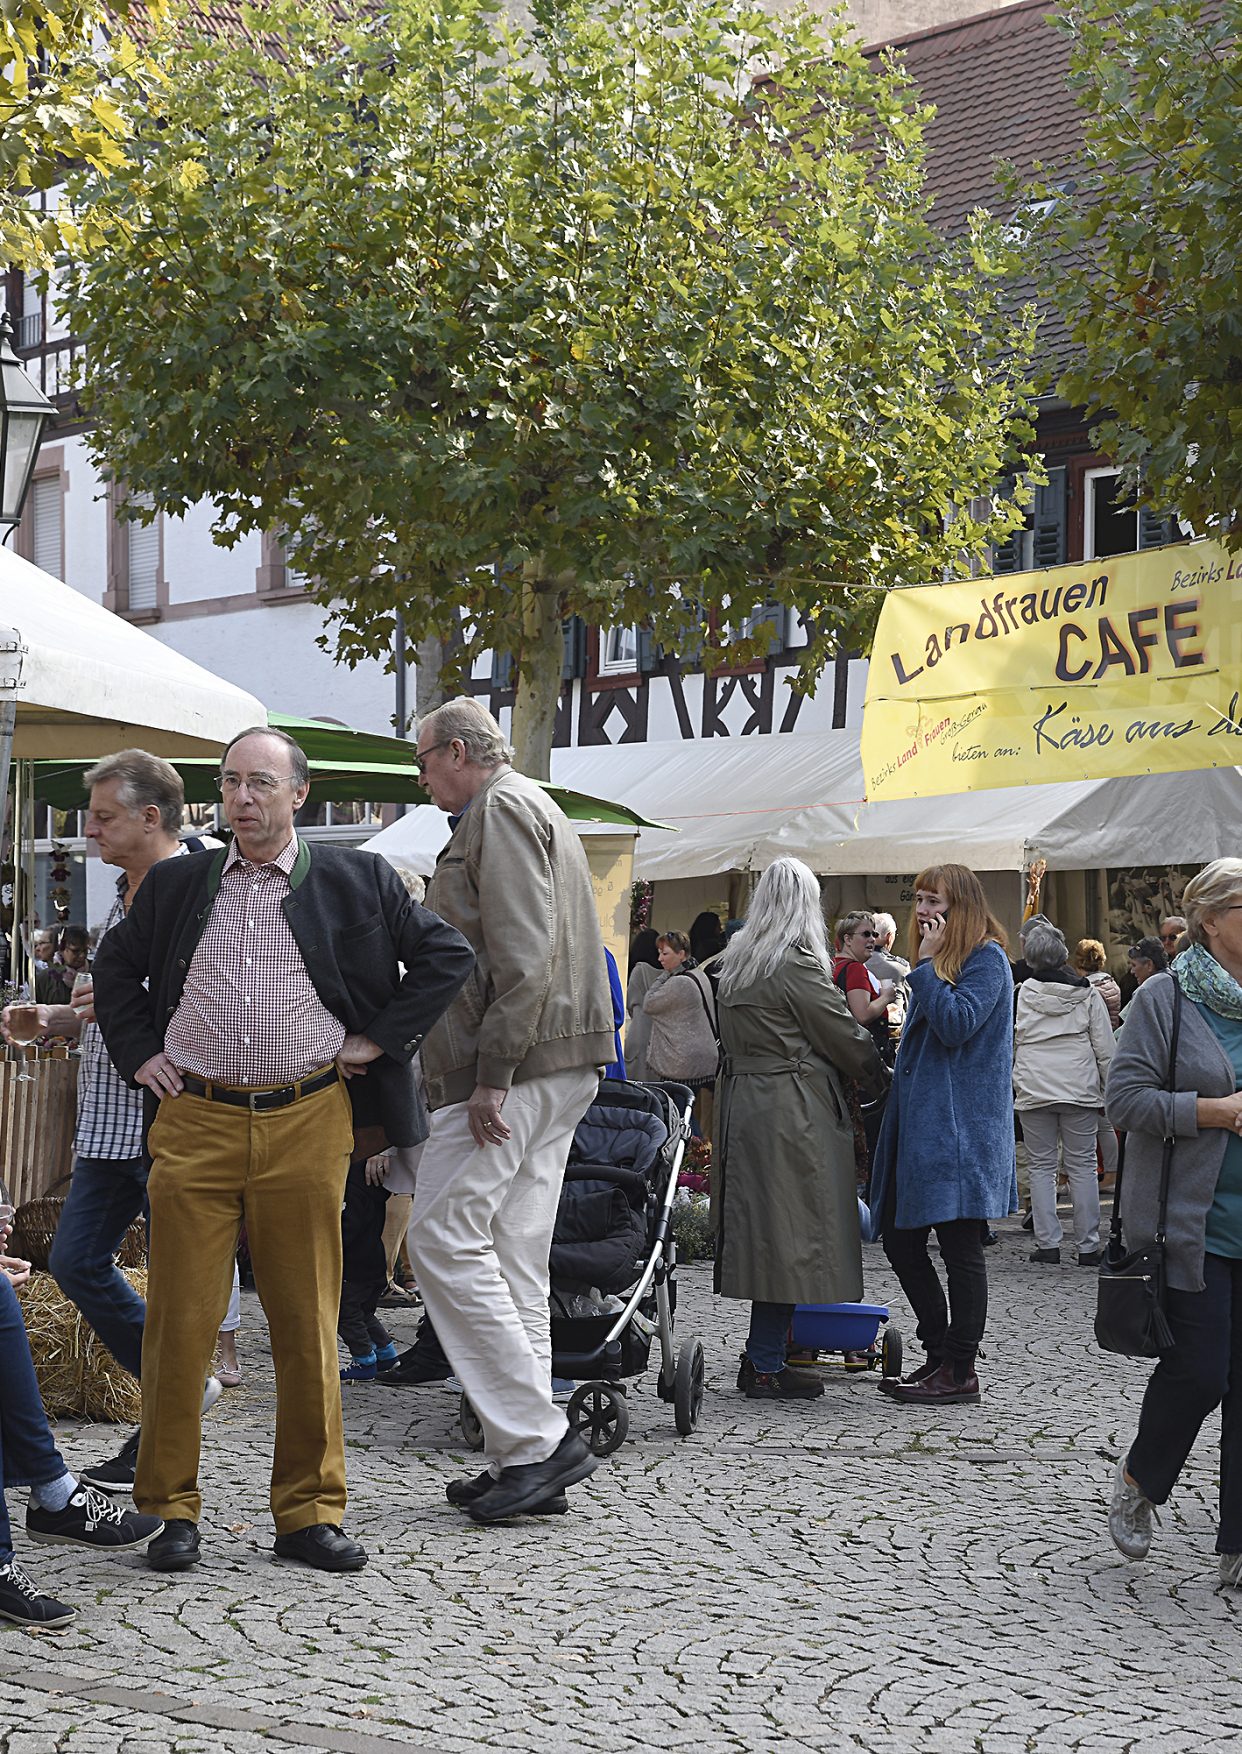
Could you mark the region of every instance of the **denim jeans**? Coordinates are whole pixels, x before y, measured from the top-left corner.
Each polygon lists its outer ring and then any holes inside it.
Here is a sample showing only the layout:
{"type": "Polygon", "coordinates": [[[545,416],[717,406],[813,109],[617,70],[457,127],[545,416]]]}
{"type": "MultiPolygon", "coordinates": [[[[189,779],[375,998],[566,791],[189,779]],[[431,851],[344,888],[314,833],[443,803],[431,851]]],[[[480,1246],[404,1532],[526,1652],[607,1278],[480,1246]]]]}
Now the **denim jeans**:
{"type": "Polygon", "coordinates": [[[48,1265],[62,1292],[75,1304],[119,1365],[137,1379],[140,1375],[145,1305],[112,1260],[133,1220],[146,1209],[147,1165],[143,1159],[111,1160],[76,1158],[69,1193],[61,1215],[48,1265]]]}
{"type": "Polygon", "coordinates": [[[0,1273],[0,1484],[0,1565],[12,1558],[11,1530],[2,1487],[45,1484],[61,1478],[68,1470],[54,1444],[36,1378],[20,1305],[8,1277],[0,1273]]]}
{"type": "Polygon", "coordinates": [[[1125,1465],[1148,1499],[1157,1504],[1166,1503],[1206,1418],[1219,1405],[1222,1410],[1220,1449],[1220,1517],[1216,1548],[1217,1553],[1242,1553],[1242,1261],[1206,1253],[1204,1261],[1205,1289],[1197,1293],[1168,1289],[1165,1310],[1175,1338],[1175,1349],[1157,1364],[1145,1391],[1138,1431],[1125,1465]]]}
{"type": "Polygon", "coordinates": [[[751,1320],[746,1349],[748,1357],[756,1372],[763,1374],[776,1374],[785,1367],[788,1331],[795,1305],[756,1301],[751,1305],[751,1320]]]}

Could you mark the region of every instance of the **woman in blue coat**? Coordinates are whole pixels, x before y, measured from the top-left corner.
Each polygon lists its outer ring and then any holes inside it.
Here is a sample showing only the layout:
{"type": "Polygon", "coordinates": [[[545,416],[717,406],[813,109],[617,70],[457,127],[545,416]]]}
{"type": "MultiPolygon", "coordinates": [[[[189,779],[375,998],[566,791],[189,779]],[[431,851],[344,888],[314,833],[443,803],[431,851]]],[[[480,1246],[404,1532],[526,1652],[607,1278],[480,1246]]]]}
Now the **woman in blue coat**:
{"type": "Polygon", "coordinates": [[[987,1286],[982,1223],[1017,1210],[1012,1110],[1013,992],[1004,931],[991,913],[978,877],[963,865],[933,865],[918,876],[910,932],[910,1000],[873,1169],[871,1197],[873,1223],[916,1319],[927,1362],[902,1382],[882,1385],[899,1401],[930,1406],[979,1401],[980,1391],[974,1363],[986,1320],[987,1286]],[[934,1227],[948,1279],[948,1301],[927,1247],[934,1227]]]}

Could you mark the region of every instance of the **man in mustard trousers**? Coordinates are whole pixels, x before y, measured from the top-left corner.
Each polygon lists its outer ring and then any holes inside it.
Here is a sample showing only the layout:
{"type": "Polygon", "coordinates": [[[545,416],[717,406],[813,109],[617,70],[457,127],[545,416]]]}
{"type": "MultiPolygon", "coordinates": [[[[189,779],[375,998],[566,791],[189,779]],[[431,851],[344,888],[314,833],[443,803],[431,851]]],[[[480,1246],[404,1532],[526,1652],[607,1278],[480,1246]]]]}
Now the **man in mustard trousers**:
{"type": "Polygon", "coordinates": [[[144,1413],[133,1497],[166,1525],[147,1553],[155,1570],[185,1570],[199,1558],[200,1389],[227,1303],[239,1230],[245,1222],[258,1292],[268,1319],[277,1384],[276,1436],[271,1489],[276,1554],[330,1571],[360,1570],[367,1554],[344,1533],[345,1467],[335,1329],[341,1280],[341,1202],[356,1129],[381,1127],[390,1145],[416,1145],[428,1130],[410,1064],[418,1047],[470,974],[475,958],[463,936],[412,901],[396,872],[378,855],[304,842],[293,825],[310,787],[306,756],[284,733],[256,727],[225,749],[218,783],[234,839],[229,849],[172,859],[150,871],[126,918],[103,939],[95,969],[96,1013],[114,1066],[145,1093],[152,1244],[142,1370],[144,1413]]]}

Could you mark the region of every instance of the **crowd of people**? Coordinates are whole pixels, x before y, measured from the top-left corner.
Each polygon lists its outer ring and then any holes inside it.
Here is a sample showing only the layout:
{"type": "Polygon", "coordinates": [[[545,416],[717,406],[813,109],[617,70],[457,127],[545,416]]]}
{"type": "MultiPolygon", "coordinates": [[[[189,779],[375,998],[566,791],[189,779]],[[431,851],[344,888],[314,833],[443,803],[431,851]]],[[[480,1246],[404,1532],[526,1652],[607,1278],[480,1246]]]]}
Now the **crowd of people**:
{"type": "MultiPolygon", "coordinates": [[[[822,1373],[789,1356],[790,1321],[799,1303],[855,1303],[864,1296],[864,1242],[878,1240],[914,1315],[922,1363],[879,1387],[898,1405],[934,1408],[979,1402],[992,1224],[1018,1210],[1016,1139],[1025,1143],[1035,1264],[1061,1265],[1058,1179],[1068,1182],[1077,1266],[1101,1265],[1101,1188],[1118,1177],[1127,1236],[1167,1231],[1169,1348],[1151,1374],[1134,1443],[1115,1469],[1108,1528],[1122,1553],[1140,1559],[1205,1417],[1222,1405],[1220,1577],[1242,1586],[1242,1402],[1230,1389],[1242,1315],[1242,861],[1218,860],[1184,887],[1184,911],[1131,948],[1128,1003],[1096,939],[1070,944],[1043,914],[1025,920],[1017,962],[976,874],[950,862],[920,871],[902,949],[893,917],[855,909],[827,932],[818,878],[798,859],[779,858],[760,877],[744,922],[701,913],[690,928],[635,936],[625,991],[605,952],[582,844],[544,790],[516,772],[498,724],[475,701],[457,700],[422,720],[414,759],[451,832],[426,893],[377,855],[306,842],[294,827],[310,778],[298,743],[264,726],[242,733],[225,749],[218,779],[230,844],[193,851],[181,838],[183,795],[175,769],[141,750],[110,757],[90,770],[87,833],[119,875],[87,984],[71,941],[47,945],[48,961],[74,972],[74,991],[40,1000],[42,1027],[79,1038],[82,1062],[74,1171],[49,1264],[59,1285],[142,1390],[142,1425],[113,1457],[73,1474],[48,1432],[17,1295],[30,1267],[0,1250],[0,1461],[5,1485],[29,1484],[28,1537],[116,1550],[142,1546],[153,1570],[188,1571],[201,1557],[200,1423],[228,1379],[236,1380],[237,1249],[243,1231],[276,1367],[276,1425],[270,1496],[276,1556],[335,1573],[359,1571],[368,1555],[347,1532],[341,1381],[406,1385],[457,1377],[483,1431],[484,1469],[448,1485],[447,1500],[482,1525],[564,1512],[567,1492],[599,1464],[556,1398],[549,1320],[549,1253],[571,1140],[606,1071],[691,1087],[697,1128],[714,1140],[715,1290],[751,1306],[736,1387],[751,1400],[809,1400],[823,1393],[822,1373]],[[388,1195],[410,1195],[408,1248],[425,1311],[417,1341],[401,1355],[376,1312],[388,1275],[383,1239],[388,1195]],[[124,1232],[147,1212],[150,1272],[144,1300],[114,1263],[124,1232]],[[1162,1219],[1159,1184],[1171,1141],[1177,1166],[1162,1219]]],[[[67,1624],[74,1610],[41,1593],[17,1559],[0,1496],[0,1617],[36,1627],[67,1624]]]]}

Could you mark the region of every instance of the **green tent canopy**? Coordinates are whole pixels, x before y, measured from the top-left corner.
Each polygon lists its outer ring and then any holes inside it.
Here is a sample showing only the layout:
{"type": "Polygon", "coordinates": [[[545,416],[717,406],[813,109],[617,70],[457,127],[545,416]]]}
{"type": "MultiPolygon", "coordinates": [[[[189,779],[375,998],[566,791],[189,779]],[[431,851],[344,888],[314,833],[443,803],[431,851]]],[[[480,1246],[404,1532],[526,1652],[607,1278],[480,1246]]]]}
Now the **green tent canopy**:
{"type": "MultiPolygon", "coordinates": [[[[325,722],[269,713],[269,724],[293,737],[306,752],[310,767],[313,800],[335,803],[362,801],[415,805],[430,803],[413,767],[413,746],[408,741],[325,722]]],[[[82,763],[34,761],[34,797],[59,810],[85,808],[88,799],[81,780],[85,769],[82,763]]],[[[626,807],[545,782],[547,792],[571,820],[632,827],[663,826],[626,807]]],[[[196,758],[172,762],[184,781],[187,803],[204,804],[218,801],[215,779],[219,769],[218,759],[196,758]]]]}

